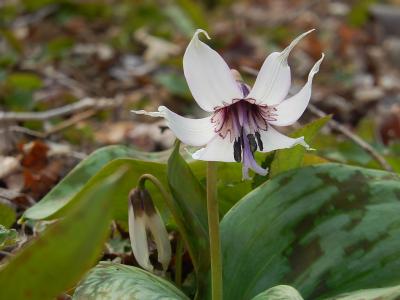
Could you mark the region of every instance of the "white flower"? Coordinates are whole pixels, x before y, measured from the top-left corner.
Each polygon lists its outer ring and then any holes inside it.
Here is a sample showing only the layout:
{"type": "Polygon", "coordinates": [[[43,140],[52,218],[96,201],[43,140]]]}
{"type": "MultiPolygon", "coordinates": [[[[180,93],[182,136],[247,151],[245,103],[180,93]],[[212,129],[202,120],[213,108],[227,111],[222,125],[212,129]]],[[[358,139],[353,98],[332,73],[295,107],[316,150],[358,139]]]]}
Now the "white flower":
{"type": "Polygon", "coordinates": [[[150,195],[147,190],[138,188],[131,191],[129,195],[129,208],[128,215],[129,229],[132,251],[138,264],[145,269],[152,272],[154,268],[149,259],[149,249],[147,232],[149,231],[157,247],[158,259],[162,266],[165,273],[171,260],[171,247],[167,231],[161,218],[154,206],[150,195]]]}
{"type": "Polygon", "coordinates": [[[295,139],[286,136],[278,132],[273,126],[287,126],[296,122],[304,112],[310,100],[313,77],[318,71],[324,55],[315,64],[309,73],[307,82],[298,93],[286,99],[291,83],[291,75],[287,60],[289,54],[294,47],[304,36],[313,31],[313,29],[299,36],[285,49],[281,52],[274,52],[267,57],[263,64],[252,89],[237,77],[237,71],[232,72],[221,56],[207,45],[200,40],[198,36],[201,32],[209,39],[207,32],[199,29],[195,33],[185,52],[183,59],[184,73],[189,87],[194,98],[200,107],[211,114],[207,118],[197,119],[185,118],[176,114],[164,106],[160,106],[157,112],[135,111],[135,113],[165,118],[169,127],[182,142],[194,146],[205,146],[192,155],[194,159],[209,161],[238,162],[243,162],[243,179],[249,178],[248,172],[249,168],[261,175],[266,175],[267,170],[262,168],[255,162],[254,155],[255,150],[266,152],[290,147],[300,144],[309,149],[303,137],[295,139]]]}

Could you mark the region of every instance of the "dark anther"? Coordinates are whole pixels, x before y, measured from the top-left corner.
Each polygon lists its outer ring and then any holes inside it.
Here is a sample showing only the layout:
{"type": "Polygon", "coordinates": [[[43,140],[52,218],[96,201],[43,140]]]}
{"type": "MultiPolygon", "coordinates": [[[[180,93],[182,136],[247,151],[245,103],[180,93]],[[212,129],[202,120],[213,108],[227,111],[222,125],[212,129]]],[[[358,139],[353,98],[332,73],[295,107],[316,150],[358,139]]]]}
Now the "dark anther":
{"type": "Polygon", "coordinates": [[[254,153],[257,149],[257,145],[256,140],[253,134],[248,134],[247,136],[250,146],[250,151],[254,153]]]}
{"type": "Polygon", "coordinates": [[[235,139],[234,144],[234,158],[236,162],[241,162],[242,146],[241,145],[241,139],[240,137],[237,139],[235,139]]]}
{"type": "Polygon", "coordinates": [[[261,139],[260,133],[257,131],[256,133],[255,131],[255,136],[257,140],[258,147],[260,151],[263,151],[263,143],[261,139]]]}

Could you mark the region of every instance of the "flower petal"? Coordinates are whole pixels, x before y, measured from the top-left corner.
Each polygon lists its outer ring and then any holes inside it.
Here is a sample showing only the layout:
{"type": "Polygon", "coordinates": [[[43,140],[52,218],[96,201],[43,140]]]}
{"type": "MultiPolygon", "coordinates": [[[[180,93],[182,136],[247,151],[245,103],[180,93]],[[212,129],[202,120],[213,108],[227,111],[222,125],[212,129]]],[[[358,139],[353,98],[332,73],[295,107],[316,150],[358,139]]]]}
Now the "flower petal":
{"type": "Polygon", "coordinates": [[[164,106],[160,106],[158,109],[158,112],[147,112],[143,110],[137,111],[131,111],[137,114],[143,114],[148,115],[154,117],[162,117],[166,119],[168,127],[172,130],[179,140],[186,144],[194,146],[202,146],[208,143],[215,135],[214,127],[211,121],[211,116],[205,118],[199,119],[191,119],[183,117],[173,112],[164,106]]]}
{"type": "Polygon", "coordinates": [[[289,46],[281,52],[274,52],[269,55],[264,62],[256,79],[255,83],[247,98],[255,99],[257,104],[262,105],[268,105],[270,106],[278,104],[287,96],[291,83],[290,67],[288,65],[287,58],[291,51],[301,39],[314,30],[313,29],[302,34],[293,40],[289,46]]]}
{"type": "Polygon", "coordinates": [[[210,39],[206,31],[198,29],[195,33],[185,52],[183,59],[183,63],[184,73],[189,87],[194,98],[200,107],[207,111],[214,111],[214,107],[223,106],[224,102],[230,104],[233,99],[238,99],[242,98],[242,94],[228,66],[219,54],[199,39],[198,36],[201,33],[205,34],[208,39],[210,39]]]}
{"type": "Polygon", "coordinates": [[[270,125],[266,131],[260,131],[261,139],[263,143],[263,152],[268,152],[279,149],[289,148],[299,144],[303,146],[307,149],[310,149],[309,145],[304,141],[304,137],[296,138],[291,138],[280,133],[271,126],[270,125]]]}
{"type": "Polygon", "coordinates": [[[162,264],[164,272],[166,271],[171,260],[171,245],[169,240],[169,236],[164,224],[159,214],[157,213],[150,216],[146,216],[148,221],[147,224],[156,244],[158,256],[158,261],[162,264]]]}
{"type": "Polygon", "coordinates": [[[203,148],[197,151],[192,155],[193,159],[199,160],[210,161],[235,162],[233,151],[233,144],[228,137],[224,139],[217,135],[216,135],[205,148],[203,148]]]}
{"type": "Polygon", "coordinates": [[[284,101],[279,104],[276,108],[276,121],[270,121],[270,123],[277,126],[287,126],[292,124],[296,122],[301,116],[305,110],[309,102],[311,96],[312,86],[312,81],[315,74],[319,71],[319,67],[325,57],[323,53],[321,59],[317,61],[311,70],[308,76],[308,81],[298,93],[284,101]]]}
{"type": "Polygon", "coordinates": [[[141,267],[149,271],[153,271],[153,266],[149,259],[149,254],[147,238],[146,229],[145,215],[143,214],[140,216],[135,216],[133,208],[130,201],[129,204],[128,220],[129,226],[129,234],[131,243],[132,251],[136,260],[141,267]]]}

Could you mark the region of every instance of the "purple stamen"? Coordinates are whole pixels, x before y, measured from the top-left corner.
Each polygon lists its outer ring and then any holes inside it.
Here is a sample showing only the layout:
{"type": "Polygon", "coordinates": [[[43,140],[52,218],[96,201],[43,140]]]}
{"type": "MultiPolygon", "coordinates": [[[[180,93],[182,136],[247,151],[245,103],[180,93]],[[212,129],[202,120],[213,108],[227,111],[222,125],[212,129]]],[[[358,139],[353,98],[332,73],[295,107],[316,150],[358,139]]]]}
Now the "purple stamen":
{"type": "Polygon", "coordinates": [[[264,105],[258,105],[251,99],[244,99],[249,93],[249,89],[244,83],[239,83],[243,95],[243,99],[236,99],[229,105],[217,108],[211,120],[215,125],[215,132],[219,134],[222,138],[227,138],[228,134],[230,140],[233,144],[234,159],[238,162],[243,162],[243,179],[249,179],[248,169],[251,169],[255,172],[261,175],[266,175],[267,170],[260,167],[254,159],[254,153],[258,148],[261,152],[264,147],[260,132],[268,130],[268,121],[274,120],[275,114],[275,108],[264,105]]]}
{"type": "Polygon", "coordinates": [[[242,173],[242,178],[244,179],[248,179],[250,178],[248,173],[249,169],[251,169],[255,172],[263,176],[267,174],[268,170],[263,168],[258,165],[254,158],[254,153],[251,149],[250,145],[249,140],[246,136],[243,135],[242,139],[244,140],[243,154],[243,158],[242,162],[243,164],[242,173]]]}

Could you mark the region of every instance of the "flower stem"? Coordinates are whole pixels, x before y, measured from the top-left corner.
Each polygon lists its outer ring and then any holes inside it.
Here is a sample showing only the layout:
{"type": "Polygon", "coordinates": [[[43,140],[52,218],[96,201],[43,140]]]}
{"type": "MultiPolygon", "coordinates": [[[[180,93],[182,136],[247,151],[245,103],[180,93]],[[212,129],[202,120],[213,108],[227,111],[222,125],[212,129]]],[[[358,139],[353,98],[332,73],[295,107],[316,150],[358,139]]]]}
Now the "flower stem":
{"type": "Polygon", "coordinates": [[[218,204],[216,183],[217,179],[217,164],[214,162],[207,162],[207,200],[208,220],[210,243],[211,269],[212,300],[222,300],[223,291],[222,282],[222,274],[221,251],[220,246],[219,223],[219,213],[218,204]]]}

